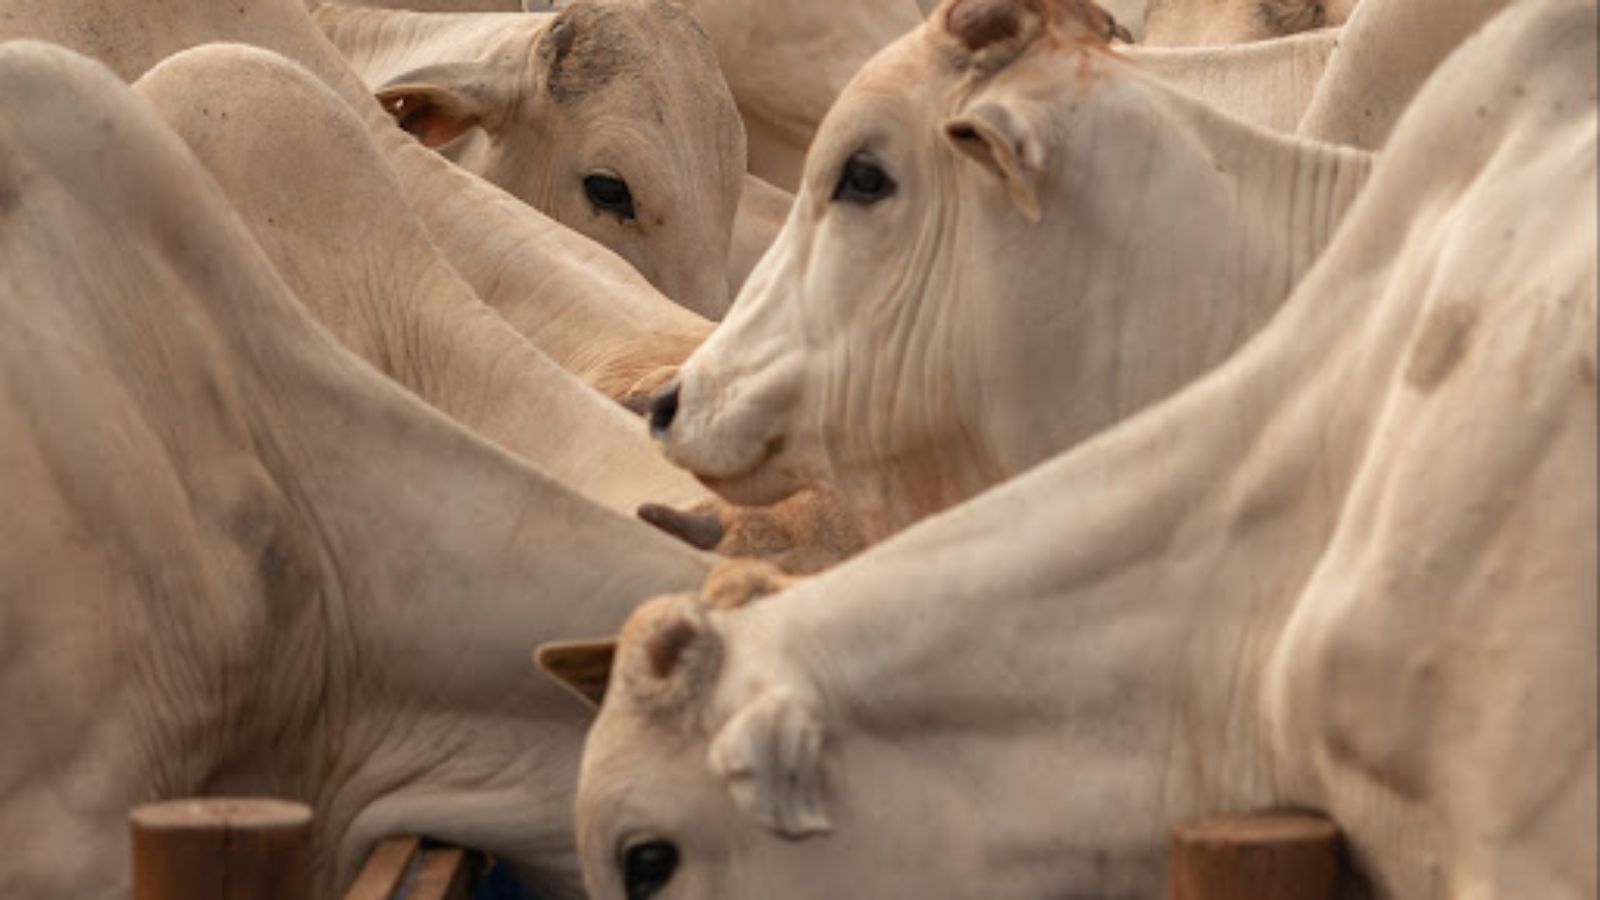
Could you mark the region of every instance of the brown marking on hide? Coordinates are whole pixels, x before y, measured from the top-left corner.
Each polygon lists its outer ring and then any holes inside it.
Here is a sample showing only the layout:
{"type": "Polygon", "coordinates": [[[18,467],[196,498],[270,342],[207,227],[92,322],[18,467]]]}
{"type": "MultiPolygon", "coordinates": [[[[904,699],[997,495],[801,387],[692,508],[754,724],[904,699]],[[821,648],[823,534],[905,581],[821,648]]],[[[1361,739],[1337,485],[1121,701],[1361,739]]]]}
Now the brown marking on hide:
{"type": "Polygon", "coordinates": [[[1291,35],[1322,27],[1326,21],[1326,10],[1324,0],[1257,0],[1257,15],[1272,35],[1280,36],[1291,35]]]}
{"type": "Polygon", "coordinates": [[[951,6],[946,22],[947,30],[969,50],[976,51],[996,42],[1015,37],[1021,28],[1020,13],[1022,4],[1013,0],[963,0],[951,6]]]}
{"type": "Polygon", "coordinates": [[[652,632],[644,647],[653,677],[663,681],[671,675],[683,653],[697,636],[698,632],[690,622],[681,618],[674,618],[652,632]]]}
{"type": "Polygon", "coordinates": [[[566,104],[581,100],[618,80],[647,81],[644,67],[658,52],[657,44],[699,41],[709,53],[709,40],[695,19],[674,3],[653,0],[645,3],[621,4],[575,4],[563,9],[547,31],[538,51],[544,63],[547,89],[556,102],[566,104]],[[673,33],[658,37],[644,26],[667,22],[673,33]]]}
{"type": "Polygon", "coordinates": [[[1471,306],[1464,304],[1452,304],[1435,309],[1423,324],[1420,335],[1414,344],[1405,373],[1406,382],[1424,393],[1430,392],[1445,380],[1467,354],[1473,329],[1476,323],[1476,314],[1471,306]]]}
{"type": "Polygon", "coordinates": [[[1132,37],[1110,14],[1090,0],[957,0],[948,9],[944,22],[945,28],[967,51],[976,53],[994,45],[1020,38],[1023,45],[1029,44],[1041,33],[1050,33],[1058,43],[1069,40],[1075,43],[1106,45],[1113,37],[1128,40],[1132,37]]]}

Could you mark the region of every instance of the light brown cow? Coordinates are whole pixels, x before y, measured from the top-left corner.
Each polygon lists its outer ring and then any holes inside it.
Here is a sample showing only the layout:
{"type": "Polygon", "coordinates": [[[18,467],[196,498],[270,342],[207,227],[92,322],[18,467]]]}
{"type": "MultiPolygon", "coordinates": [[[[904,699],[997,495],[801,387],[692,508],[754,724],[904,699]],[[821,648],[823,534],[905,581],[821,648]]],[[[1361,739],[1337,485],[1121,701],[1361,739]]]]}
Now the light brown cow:
{"type": "Polygon", "coordinates": [[[143,800],[209,793],[259,793],[301,799],[315,806],[318,897],[330,897],[381,837],[412,832],[485,849],[506,860],[545,897],[579,898],[570,808],[586,711],[526,672],[532,643],[617,624],[644,593],[699,584],[707,562],[674,540],[589,502],[447,419],[346,351],[298,303],[203,169],[148,105],[107,70],[57,47],[19,41],[0,50],[0,283],[0,459],[4,480],[0,551],[0,700],[10,712],[0,755],[0,895],[48,899],[128,897],[126,808],[143,800]]]}
{"type": "MultiPolygon", "coordinates": [[[[1441,67],[1403,117],[1341,234],[1260,338],[1191,389],[1032,473],[919,526],[826,575],[743,609],[728,609],[750,585],[714,583],[705,604],[681,596],[653,603],[629,619],[582,767],[578,838],[592,900],[761,897],[767,900],[897,897],[998,900],[1161,896],[1167,828],[1192,815],[1288,806],[1325,810],[1342,826],[1356,866],[1379,900],[1530,897],[1583,900],[1597,893],[1597,503],[1596,260],[1596,9],[1592,0],[1532,0],[1514,5],[1441,67]]],[[[574,650],[544,651],[545,662],[569,670],[574,650]]]]}
{"type": "Polygon", "coordinates": [[[1268,319],[1322,250],[1363,183],[1370,163],[1366,153],[1285,138],[1234,120],[1145,73],[1105,47],[1105,16],[1087,3],[1051,1],[1049,22],[1031,13],[1017,34],[984,31],[982,18],[947,20],[945,11],[871,62],[832,111],[807,162],[807,176],[783,233],[750,278],[726,321],[684,366],[677,387],[660,397],[651,417],[669,456],[734,503],[765,504],[805,486],[832,486],[871,540],[1013,476],[1181,387],[1232,352],[1268,319]]]}

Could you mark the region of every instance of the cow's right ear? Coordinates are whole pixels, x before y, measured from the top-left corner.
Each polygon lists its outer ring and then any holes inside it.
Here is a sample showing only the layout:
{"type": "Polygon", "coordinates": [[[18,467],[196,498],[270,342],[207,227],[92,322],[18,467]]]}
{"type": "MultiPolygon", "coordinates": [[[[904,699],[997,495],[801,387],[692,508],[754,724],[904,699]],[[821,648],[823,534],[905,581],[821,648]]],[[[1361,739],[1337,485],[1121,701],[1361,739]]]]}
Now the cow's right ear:
{"type": "Polygon", "coordinates": [[[421,68],[393,79],[375,92],[376,98],[402,129],[413,135],[427,147],[436,149],[453,141],[473,127],[491,125],[498,120],[507,100],[494,87],[493,73],[478,64],[450,63],[421,68]]]}
{"type": "Polygon", "coordinates": [[[1043,145],[1024,116],[997,100],[983,100],[943,123],[944,133],[958,151],[975,160],[1002,179],[1014,204],[1030,222],[1038,223],[1042,215],[1039,194],[1046,159],[1043,145]]]}

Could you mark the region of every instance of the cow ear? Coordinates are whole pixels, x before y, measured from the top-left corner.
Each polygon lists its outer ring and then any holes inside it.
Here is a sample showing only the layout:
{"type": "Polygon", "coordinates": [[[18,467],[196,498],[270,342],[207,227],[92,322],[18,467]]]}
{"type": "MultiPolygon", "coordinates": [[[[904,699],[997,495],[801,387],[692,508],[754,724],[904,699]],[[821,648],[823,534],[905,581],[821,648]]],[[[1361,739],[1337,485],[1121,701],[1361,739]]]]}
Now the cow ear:
{"type": "Polygon", "coordinates": [[[944,123],[944,133],[958,151],[980,163],[1003,179],[1013,202],[1030,222],[1038,223],[1042,216],[1039,199],[1039,183],[1044,173],[1045,155],[1043,146],[1027,120],[1006,105],[994,100],[980,102],[944,123]]]}
{"type": "Polygon", "coordinates": [[[553,642],[540,645],[534,653],[534,661],[539,670],[570,690],[592,707],[598,708],[603,700],[614,662],[617,643],[614,638],[587,641],[553,642]]]}
{"type": "Polygon", "coordinates": [[[797,691],[785,686],[766,690],[723,725],[710,746],[708,759],[711,769],[724,779],[735,803],[755,821],[785,838],[798,839],[831,831],[832,825],[824,806],[824,789],[821,767],[824,732],[814,706],[797,691]]]}
{"type": "Polygon", "coordinates": [[[679,594],[655,598],[640,606],[625,622],[617,651],[615,689],[639,709],[654,715],[670,715],[682,710],[715,680],[720,666],[722,646],[720,638],[695,594],[679,594]]]}
{"type": "Polygon", "coordinates": [[[426,67],[394,78],[375,92],[376,98],[402,128],[430,148],[441,148],[476,126],[493,127],[500,117],[496,114],[505,104],[493,86],[495,79],[481,65],[452,63],[426,67]]]}

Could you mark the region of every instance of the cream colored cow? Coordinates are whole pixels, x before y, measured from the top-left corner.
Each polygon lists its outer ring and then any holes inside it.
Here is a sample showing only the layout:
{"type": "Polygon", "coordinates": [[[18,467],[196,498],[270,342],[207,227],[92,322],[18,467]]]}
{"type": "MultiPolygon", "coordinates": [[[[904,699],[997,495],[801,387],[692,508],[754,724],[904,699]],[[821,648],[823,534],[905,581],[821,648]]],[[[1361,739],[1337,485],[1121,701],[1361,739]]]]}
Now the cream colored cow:
{"type": "Polygon", "coordinates": [[[313,11],[319,24],[404,129],[467,169],[620,254],[668,296],[704,315],[719,318],[729,302],[726,263],[745,172],[744,130],[708,42],[692,18],[668,0],[581,0],[557,14],[437,14],[322,6],[313,11]]]}
{"type": "Polygon", "coordinates": [[[127,807],[141,801],[206,793],[278,795],[314,805],[318,896],[332,898],[380,838],[418,833],[494,852],[548,898],[582,897],[571,837],[574,782],[587,712],[527,673],[529,645],[617,625],[643,594],[700,584],[707,560],[672,539],[584,499],[436,412],[344,349],[308,315],[184,143],[113,73],[56,46],[11,41],[0,52],[0,283],[0,471],[4,479],[0,553],[0,701],[9,711],[0,760],[0,896],[51,899],[128,897],[127,807]]]}
{"type": "Polygon", "coordinates": [[[629,515],[640,509],[649,520],[705,549],[773,560],[792,572],[816,571],[853,552],[860,544],[826,498],[803,496],[782,508],[731,509],[660,457],[630,414],[552,363],[478,300],[431,245],[366,127],[341,100],[306,71],[273,54],[240,45],[210,45],[169,57],[137,83],[218,180],[288,284],[340,341],[434,406],[588,496],[629,515]],[[284,159],[297,160],[294,180],[261,177],[284,159]],[[311,144],[325,150],[304,159],[296,149],[311,144]],[[360,235],[359,252],[351,252],[351,235],[360,235]]]}
{"type": "Polygon", "coordinates": [[[1051,0],[1049,23],[1030,13],[1024,31],[1006,37],[970,10],[947,22],[945,11],[875,59],[834,108],[807,162],[807,175],[784,231],[748,281],[725,322],[685,365],[676,387],[659,397],[651,417],[668,456],[732,502],[761,505],[805,486],[832,486],[871,540],[1011,477],[1172,392],[1226,357],[1266,321],[1321,252],[1367,176],[1367,154],[1273,135],[1224,115],[1149,75],[1105,47],[1105,17],[1089,4],[1051,0]]]}
{"type": "Polygon", "coordinates": [[[438,156],[397,130],[296,0],[256,0],[243,9],[201,0],[124,2],[113,0],[59,0],[43,10],[32,0],[0,0],[0,38],[30,37],[64,44],[103,61],[124,78],[132,81],[168,55],[200,43],[232,40],[272,49],[308,68],[362,115],[405,190],[405,201],[423,221],[430,239],[483,302],[487,303],[557,363],[609,397],[624,398],[637,384],[652,385],[674,369],[711,330],[711,323],[661,295],[619,256],[438,156]]]}
{"type": "MultiPolygon", "coordinates": [[[[1581,900],[1597,894],[1597,481],[1596,310],[1596,8],[1591,0],[1530,0],[1513,6],[1442,66],[1400,121],[1347,225],[1267,330],[1220,369],[1176,397],[1026,476],[910,530],[843,567],[743,609],[737,599],[762,588],[714,577],[705,602],[682,596],[655,601],[630,617],[583,757],[577,836],[592,899],[919,897],[995,900],[1161,896],[1167,828],[1192,815],[1280,807],[1324,809],[1342,826],[1355,866],[1379,900],[1530,897],[1581,900]]],[[[542,651],[546,665],[572,673],[596,654],[572,646],[542,651]]],[[[594,695],[604,664],[577,681],[594,695]]]]}

